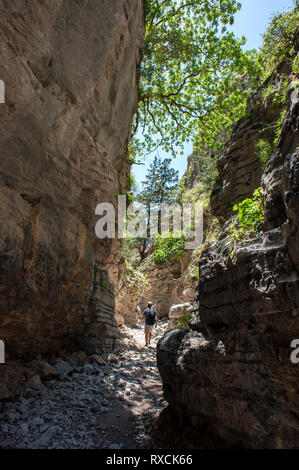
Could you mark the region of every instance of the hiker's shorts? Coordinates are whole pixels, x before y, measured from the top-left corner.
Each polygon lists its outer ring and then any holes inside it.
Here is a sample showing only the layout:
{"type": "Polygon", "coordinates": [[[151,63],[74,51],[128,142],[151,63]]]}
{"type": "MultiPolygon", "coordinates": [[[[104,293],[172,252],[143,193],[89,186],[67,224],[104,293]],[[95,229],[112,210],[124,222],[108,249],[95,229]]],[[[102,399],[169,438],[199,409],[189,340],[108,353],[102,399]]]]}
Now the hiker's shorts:
{"type": "Polygon", "coordinates": [[[150,333],[152,333],[154,325],[149,325],[145,324],[145,326],[144,331],[146,335],[150,333]]]}

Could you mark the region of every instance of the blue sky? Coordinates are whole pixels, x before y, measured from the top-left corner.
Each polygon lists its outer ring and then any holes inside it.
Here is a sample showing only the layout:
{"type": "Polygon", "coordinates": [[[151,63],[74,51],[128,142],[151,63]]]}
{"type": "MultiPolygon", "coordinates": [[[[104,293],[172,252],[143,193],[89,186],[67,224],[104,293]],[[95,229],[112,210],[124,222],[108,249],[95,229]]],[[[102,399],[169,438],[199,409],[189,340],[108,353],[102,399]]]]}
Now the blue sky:
{"type": "MultiPolygon", "coordinates": [[[[235,22],[232,28],[233,32],[239,37],[244,35],[247,38],[246,49],[258,49],[262,43],[262,34],[265,32],[273,14],[277,12],[288,10],[294,6],[294,0],[239,0],[243,7],[235,16],[235,22]]],[[[144,179],[148,165],[157,153],[162,158],[170,157],[163,151],[159,150],[150,156],[146,157],[145,165],[141,166],[133,165],[133,172],[138,186],[144,179]]],[[[187,158],[192,152],[192,145],[191,143],[184,146],[184,155],[179,156],[173,160],[173,167],[179,171],[180,178],[184,173],[187,166],[187,158]]]]}

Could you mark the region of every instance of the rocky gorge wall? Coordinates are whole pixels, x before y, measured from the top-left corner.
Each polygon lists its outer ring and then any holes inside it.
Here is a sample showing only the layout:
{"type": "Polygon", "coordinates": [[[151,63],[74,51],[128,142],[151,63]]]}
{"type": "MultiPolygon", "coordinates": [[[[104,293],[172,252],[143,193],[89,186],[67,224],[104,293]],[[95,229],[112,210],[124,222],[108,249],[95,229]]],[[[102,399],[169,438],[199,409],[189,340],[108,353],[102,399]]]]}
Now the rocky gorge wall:
{"type": "Polygon", "coordinates": [[[0,338],[5,341],[7,357],[24,358],[55,353],[61,349],[71,349],[84,345],[88,349],[111,349],[116,335],[112,286],[103,269],[113,271],[114,257],[118,257],[119,245],[117,241],[100,240],[95,237],[95,207],[101,202],[111,202],[116,206],[116,195],[127,190],[129,171],[125,150],[130,134],[132,117],[137,104],[138,66],[140,62],[143,37],[143,2],[139,0],[88,0],[84,1],[56,0],[22,2],[15,0],[9,2],[2,0],[0,23],[0,77],[6,85],[6,104],[0,104],[0,185],[1,189],[0,252],[0,338]],[[95,324],[99,331],[113,331],[106,344],[107,335],[100,334],[96,345],[94,335],[89,342],[91,326],[95,324]]]}
{"type": "Polygon", "coordinates": [[[245,116],[238,121],[234,128],[230,137],[227,142],[225,151],[218,161],[218,176],[211,195],[211,207],[214,215],[226,219],[231,215],[233,206],[248,197],[251,197],[254,190],[260,185],[261,177],[263,173],[263,162],[260,160],[257,149],[257,145],[260,139],[267,142],[273,142],[275,134],[275,125],[280,116],[281,108],[276,101],[276,97],[283,89],[285,80],[287,80],[290,74],[290,66],[286,63],[282,63],[278,69],[261,85],[250,95],[247,104],[247,108],[245,116]],[[269,92],[265,95],[268,88],[269,92]]]}
{"type": "MultiPolygon", "coordinates": [[[[298,255],[299,193],[299,133],[299,90],[292,76],[289,81],[288,98],[288,110],[282,131],[274,154],[267,166],[262,179],[265,195],[265,228],[259,237],[240,244],[234,256],[230,256],[231,248],[227,239],[223,238],[203,253],[199,267],[199,279],[194,312],[189,329],[181,330],[177,329],[167,332],[158,345],[158,367],[162,377],[165,398],[176,413],[182,427],[188,424],[198,431],[203,429],[230,445],[253,448],[297,448],[299,441],[299,398],[298,391],[299,365],[291,362],[291,342],[299,336],[299,259],[298,255]]],[[[232,137],[239,146],[238,158],[234,169],[227,153],[222,159],[220,175],[216,187],[218,193],[220,178],[231,184],[222,185],[223,191],[214,212],[228,215],[237,194],[245,194],[242,189],[239,193],[233,183],[238,169],[244,167],[250,176],[248,141],[236,134],[232,137]]],[[[247,130],[243,119],[237,128],[241,133],[250,132],[251,126],[247,130]]],[[[260,181],[254,172],[256,180],[253,185],[257,187],[260,181]]]]}

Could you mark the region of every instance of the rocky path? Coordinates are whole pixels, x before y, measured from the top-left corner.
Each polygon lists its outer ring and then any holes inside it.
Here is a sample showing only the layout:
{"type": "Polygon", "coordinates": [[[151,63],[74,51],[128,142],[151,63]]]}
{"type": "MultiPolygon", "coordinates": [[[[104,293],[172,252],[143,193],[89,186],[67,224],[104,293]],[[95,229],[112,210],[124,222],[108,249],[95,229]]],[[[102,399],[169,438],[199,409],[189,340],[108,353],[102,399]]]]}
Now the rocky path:
{"type": "Polygon", "coordinates": [[[150,424],[153,417],[157,415],[166,404],[163,398],[160,378],[156,365],[156,342],[163,335],[166,325],[159,327],[155,332],[151,347],[144,347],[143,329],[139,327],[134,329],[124,328],[121,341],[121,353],[117,356],[112,355],[109,362],[102,366],[92,359],[79,366],[74,366],[62,359],[54,366],[64,373],[57,377],[41,381],[37,375],[33,377],[25,393],[16,401],[6,404],[0,416],[0,448],[92,448],[129,449],[150,447],[150,424]]]}

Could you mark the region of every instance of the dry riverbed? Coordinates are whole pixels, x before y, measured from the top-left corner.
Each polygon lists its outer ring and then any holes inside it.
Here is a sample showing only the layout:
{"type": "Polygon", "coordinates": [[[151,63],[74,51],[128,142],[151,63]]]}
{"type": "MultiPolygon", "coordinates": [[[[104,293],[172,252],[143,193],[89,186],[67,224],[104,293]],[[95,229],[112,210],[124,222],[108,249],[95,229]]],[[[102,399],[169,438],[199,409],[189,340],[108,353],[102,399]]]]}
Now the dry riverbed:
{"type": "Polygon", "coordinates": [[[162,395],[161,380],[156,365],[156,342],[163,334],[166,328],[164,323],[155,332],[151,347],[145,348],[143,330],[140,326],[134,329],[124,328],[122,332],[121,351],[117,356],[111,355],[110,360],[106,365],[100,365],[100,360],[90,358],[83,364],[77,365],[74,357],[73,364],[62,358],[56,359],[55,363],[44,369],[44,375],[48,374],[46,381],[36,375],[31,378],[26,391],[16,400],[4,404],[0,416],[0,448],[60,448],[64,449],[76,448],[87,449],[91,448],[120,449],[148,448],[152,447],[151,436],[151,423],[166,405],[162,395]],[[53,367],[58,370],[57,377],[51,378],[51,370],[54,375],[53,367]]]}

